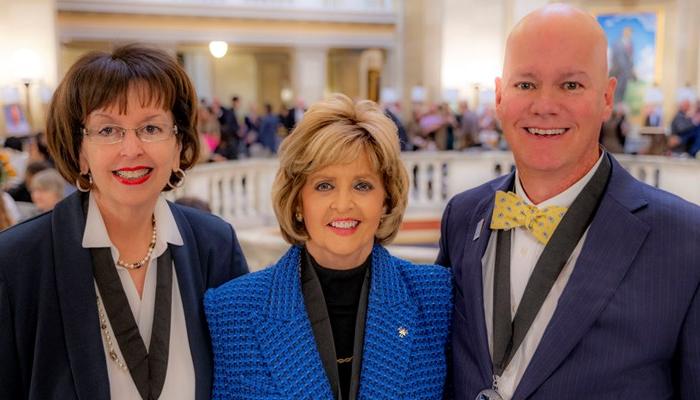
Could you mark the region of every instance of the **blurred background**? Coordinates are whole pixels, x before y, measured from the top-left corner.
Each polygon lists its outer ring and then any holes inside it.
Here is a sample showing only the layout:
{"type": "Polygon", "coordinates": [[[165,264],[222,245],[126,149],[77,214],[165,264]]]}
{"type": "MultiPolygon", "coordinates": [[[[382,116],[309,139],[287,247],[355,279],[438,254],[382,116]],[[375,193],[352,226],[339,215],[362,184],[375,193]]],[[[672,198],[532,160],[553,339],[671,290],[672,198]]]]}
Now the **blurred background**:
{"type": "MultiPolygon", "coordinates": [[[[177,58],[194,83],[200,99],[200,137],[204,144],[200,165],[189,175],[186,186],[171,196],[201,199],[210,209],[241,228],[243,241],[279,243],[269,201],[269,186],[276,167],[276,147],[302,117],[306,106],[333,92],[380,102],[399,128],[405,162],[411,173],[412,191],[406,225],[396,243],[410,248],[407,258],[434,258],[441,210],[450,196],[511,170],[512,160],[493,109],[494,79],[501,71],[506,34],[521,17],[549,1],[535,0],[0,0],[0,144],[0,184],[15,203],[15,222],[41,211],[32,200],[31,179],[35,173],[52,166],[41,137],[47,108],[56,85],[75,60],[90,50],[109,50],[119,44],[141,41],[164,49],[177,58]]],[[[619,80],[614,116],[601,127],[601,143],[641,180],[700,204],[700,127],[700,23],[700,3],[696,0],[582,0],[565,1],[592,12],[608,35],[610,73],[619,80]]],[[[246,255],[262,254],[264,250],[246,250],[246,255]]]]}

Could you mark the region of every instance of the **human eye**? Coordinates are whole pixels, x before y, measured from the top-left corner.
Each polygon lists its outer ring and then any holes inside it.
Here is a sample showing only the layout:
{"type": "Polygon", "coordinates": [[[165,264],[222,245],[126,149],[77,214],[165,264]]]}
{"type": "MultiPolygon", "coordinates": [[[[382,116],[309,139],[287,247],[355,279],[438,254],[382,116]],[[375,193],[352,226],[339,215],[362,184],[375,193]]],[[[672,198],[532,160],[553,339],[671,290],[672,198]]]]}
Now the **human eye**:
{"type": "Polygon", "coordinates": [[[323,181],[318,183],[314,186],[314,187],[316,191],[326,192],[331,190],[334,188],[333,185],[328,182],[323,181]]]}
{"type": "Polygon", "coordinates": [[[106,138],[112,138],[120,136],[123,129],[117,126],[107,125],[100,128],[96,131],[96,135],[99,137],[106,138]]]}
{"type": "Polygon", "coordinates": [[[583,88],[583,86],[581,83],[574,81],[567,81],[562,84],[563,89],[567,91],[574,91],[583,88]]]}
{"type": "Polygon", "coordinates": [[[523,81],[525,82],[518,82],[514,85],[515,87],[516,88],[522,90],[531,90],[535,89],[535,85],[531,82],[523,81]]]}
{"type": "Polygon", "coordinates": [[[151,136],[160,136],[164,131],[165,133],[165,128],[161,125],[157,124],[149,124],[144,126],[139,129],[142,135],[151,136]]]}
{"type": "Polygon", "coordinates": [[[361,191],[362,192],[366,192],[370,191],[374,189],[374,185],[371,183],[367,181],[358,181],[354,186],[355,190],[361,191]]]}

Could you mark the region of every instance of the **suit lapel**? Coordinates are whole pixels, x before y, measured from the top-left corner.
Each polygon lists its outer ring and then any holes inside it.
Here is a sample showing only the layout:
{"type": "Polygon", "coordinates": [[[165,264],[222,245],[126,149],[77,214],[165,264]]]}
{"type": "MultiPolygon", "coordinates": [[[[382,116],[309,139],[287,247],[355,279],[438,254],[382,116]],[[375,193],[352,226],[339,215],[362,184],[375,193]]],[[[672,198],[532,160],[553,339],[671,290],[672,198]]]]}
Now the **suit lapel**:
{"type": "Polygon", "coordinates": [[[310,381],[323,382],[324,399],[334,399],[316,344],[304,304],[301,288],[299,269],[300,248],[293,246],[280,261],[280,263],[274,270],[271,278],[270,293],[267,304],[257,323],[257,335],[263,357],[269,365],[269,370],[278,390],[286,398],[299,398],[306,397],[311,394],[299,392],[299,388],[305,388],[310,381]]]}
{"type": "Polygon", "coordinates": [[[65,337],[69,363],[78,398],[109,399],[109,382],[106,369],[106,363],[99,325],[96,302],[96,293],[93,279],[92,262],[89,250],[82,248],[82,238],[86,220],[82,207],[80,194],[76,192],[64,201],[58,204],[52,214],[52,232],[57,293],[65,337]]]}
{"type": "Polygon", "coordinates": [[[395,262],[385,249],[377,245],[373,250],[370,284],[364,338],[364,345],[358,398],[365,398],[364,392],[377,392],[370,385],[375,382],[381,382],[385,398],[401,398],[400,388],[404,386],[413,346],[415,346],[413,333],[417,331],[416,318],[419,307],[409,295],[409,291],[395,262]],[[393,392],[386,392],[385,388],[391,388],[393,392]]]}
{"type": "Polygon", "coordinates": [[[502,179],[497,180],[492,184],[493,192],[483,198],[478,204],[472,218],[469,222],[461,267],[462,271],[460,287],[465,290],[464,299],[468,317],[472,315],[476,328],[476,348],[478,352],[480,371],[483,380],[490,383],[492,379],[492,362],[489,350],[484,308],[483,268],[482,259],[489,241],[491,233],[490,225],[494,204],[494,195],[497,190],[508,190],[512,185],[515,174],[511,173],[502,179]]]}
{"type": "Polygon", "coordinates": [[[172,256],[184,313],[189,345],[195,373],[195,398],[200,399],[209,399],[212,377],[212,359],[205,316],[203,312],[202,297],[206,287],[203,276],[195,272],[202,271],[201,263],[197,251],[197,241],[188,221],[180,211],[170,205],[170,208],[183,240],[184,246],[168,244],[172,256]]]}
{"type": "Polygon", "coordinates": [[[556,369],[562,363],[603,311],[631,265],[648,234],[650,228],[634,216],[633,212],[646,205],[643,192],[638,184],[612,157],[613,169],[607,191],[591,224],[584,245],[573,272],[559,301],[554,314],[530,363],[514,394],[513,399],[524,399],[531,395],[556,369]]]}

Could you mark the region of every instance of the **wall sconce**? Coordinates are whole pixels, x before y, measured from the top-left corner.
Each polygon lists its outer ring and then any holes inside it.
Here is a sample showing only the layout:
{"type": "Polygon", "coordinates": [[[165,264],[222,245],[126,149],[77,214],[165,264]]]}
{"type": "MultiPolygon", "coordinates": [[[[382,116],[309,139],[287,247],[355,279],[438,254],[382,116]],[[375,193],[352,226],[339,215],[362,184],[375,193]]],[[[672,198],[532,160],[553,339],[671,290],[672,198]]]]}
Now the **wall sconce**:
{"type": "Polygon", "coordinates": [[[209,44],[209,49],[211,54],[216,58],[221,58],[225,56],[227,52],[228,48],[228,44],[226,42],[222,41],[211,41],[209,44]]]}

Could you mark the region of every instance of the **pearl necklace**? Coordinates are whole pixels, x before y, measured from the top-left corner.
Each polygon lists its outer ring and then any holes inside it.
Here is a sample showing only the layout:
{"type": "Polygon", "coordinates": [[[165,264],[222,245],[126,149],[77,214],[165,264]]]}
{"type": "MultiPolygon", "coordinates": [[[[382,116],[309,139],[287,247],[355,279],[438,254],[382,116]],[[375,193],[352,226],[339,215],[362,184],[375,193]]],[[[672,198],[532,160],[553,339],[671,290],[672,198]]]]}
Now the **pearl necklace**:
{"type": "Polygon", "coordinates": [[[155,221],[155,217],[153,215],[152,220],[152,227],[153,227],[151,240],[146,254],[142,259],[136,262],[132,263],[128,263],[119,259],[117,261],[117,265],[130,270],[134,270],[142,268],[150,258],[155,247],[157,233],[155,221]]]}

